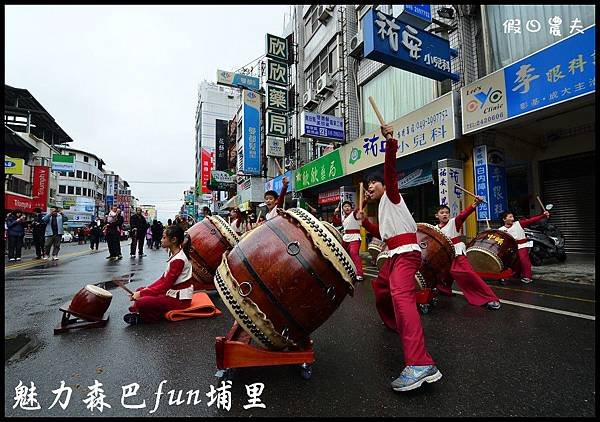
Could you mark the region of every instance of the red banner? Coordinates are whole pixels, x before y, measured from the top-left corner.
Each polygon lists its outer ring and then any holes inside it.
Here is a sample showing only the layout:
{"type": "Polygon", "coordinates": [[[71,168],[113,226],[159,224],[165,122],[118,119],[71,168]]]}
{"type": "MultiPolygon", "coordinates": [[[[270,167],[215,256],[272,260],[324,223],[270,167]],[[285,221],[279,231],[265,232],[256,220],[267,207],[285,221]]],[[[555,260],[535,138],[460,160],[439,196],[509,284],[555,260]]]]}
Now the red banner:
{"type": "Polygon", "coordinates": [[[43,166],[35,166],[33,169],[33,181],[32,192],[34,207],[39,207],[43,211],[45,211],[47,206],[48,192],[49,177],[50,171],[49,167],[43,166]]]}
{"type": "Polygon", "coordinates": [[[323,204],[334,203],[339,202],[340,198],[339,189],[334,189],[336,190],[333,190],[322,192],[318,194],[318,203],[319,205],[323,204]]]}
{"type": "Polygon", "coordinates": [[[207,186],[209,181],[212,168],[211,153],[204,149],[202,149],[201,156],[201,183],[202,193],[210,193],[211,191],[207,186]]]}
{"type": "Polygon", "coordinates": [[[15,195],[9,193],[5,193],[4,208],[7,210],[20,210],[27,213],[33,213],[34,207],[38,206],[33,199],[28,197],[15,195]]]}

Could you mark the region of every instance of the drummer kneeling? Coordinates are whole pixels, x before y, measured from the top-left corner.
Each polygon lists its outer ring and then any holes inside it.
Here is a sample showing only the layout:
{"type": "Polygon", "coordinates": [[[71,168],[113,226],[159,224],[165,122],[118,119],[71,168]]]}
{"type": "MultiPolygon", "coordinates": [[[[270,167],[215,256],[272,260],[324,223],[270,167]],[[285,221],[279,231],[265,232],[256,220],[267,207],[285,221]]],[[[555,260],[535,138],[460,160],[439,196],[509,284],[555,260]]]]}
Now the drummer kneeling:
{"type": "Polygon", "coordinates": [[[172,225],[164,230],[161,242],[161,246],[170,250],[170,256],[168,260],[166,269],[162,276],[149,286],[138,288],[131,298],[134,303],[129,309],[131,313],[125,314],[124,321],[130,324],[149,323],[158,322],[163,319],[166,312],[177,309],[184,309],[190,306],[193,294],[192,275],[192,266],[186,251],[183,247],[184,232],[180,226],[172,225]]]}

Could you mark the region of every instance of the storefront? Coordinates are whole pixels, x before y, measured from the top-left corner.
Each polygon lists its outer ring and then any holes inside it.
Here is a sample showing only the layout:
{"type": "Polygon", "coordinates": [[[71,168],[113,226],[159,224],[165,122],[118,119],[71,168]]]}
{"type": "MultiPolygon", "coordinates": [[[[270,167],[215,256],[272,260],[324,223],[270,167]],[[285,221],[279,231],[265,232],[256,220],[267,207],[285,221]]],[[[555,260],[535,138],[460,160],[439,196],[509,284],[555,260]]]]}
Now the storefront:
{"type": "MultiPolygon", "coordinates": [[[[591,26],[582,33],[573,34],[462,88],[463,132],[474,136],[475,147],[484,146],[490,151],[495,150],[503,154],[506,174],[506,190],[495,191],[488,186],[483,188],[489,199],[503,200],[502,208],[512,211],[521,216],[537,215],[543,211],[536,198],[540,197],[545,204],[552,203],[551,220],[564,234],[567,253],[595,253],[595,178],[594,170],[595,146],[595,26],[591,26]]],[[[497,227],[501,222],[490,209],[492,223],[497,227]]],[[[478,215],[481,227],[484,220],[478,215]]]]}

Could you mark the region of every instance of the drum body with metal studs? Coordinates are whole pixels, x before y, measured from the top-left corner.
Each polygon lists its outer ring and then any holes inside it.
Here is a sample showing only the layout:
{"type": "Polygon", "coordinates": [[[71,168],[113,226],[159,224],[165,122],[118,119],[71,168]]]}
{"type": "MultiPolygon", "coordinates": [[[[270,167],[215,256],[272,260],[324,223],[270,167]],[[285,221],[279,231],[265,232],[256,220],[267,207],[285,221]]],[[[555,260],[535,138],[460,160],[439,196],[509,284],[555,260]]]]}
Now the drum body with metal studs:
{"type": "Polygon", "coordinates": [[[371,256],[372,260],[376,260],[379,255],[382,251],[385,245],[385,243],[377,238],[373,238],[368,247],[368,251],[371,256]]]}
{"type": "Polygon", "coordinates": [[[353,262],[336,237],[326,225],[301,208],[293,208],[283,212],[254,229],[237,244],[230,252],[226,253],[215,275],[215,285],[222,299],[240,326],[262,347],[275,350],[303,347],[310,342],[309,335],[329,318],[348,294],[353,295],[356,274],[353,262]]]}
{"type": "MultiPolygon", "coordinates": [[[[452,282],[452,278],[450,275],[450,268],[455,255],[455,251],[451,239],[434,226],[426,223],[417,223],[417,242],[421,249],[422,257],[422,262],[418,271],[415,275],[418,291],[427,288],[433,288],[440,284],[451,286],[452,282]]],[[[377,266],[380,270],[389,257],[389,252],[386,244],[377,258],[377,266]]]]}
{"type": "Polygon", "coordinates": [[[493,229],[480,232],[467,246],[466,254],[470,264],[476,272],[487,273],[499,273],[513,266],[514,261],[517,256],[518,246],[516,240],[509,234],[501,230],[493,229]]]}
{"type": "Polygon", "coordinates": [[[222,260],[223,254],[227,251],[232,249],[239,241],[239,236],[232,230],[230,226],[222,217],[214,215],[205,217],[202,221],[195,224],[187,230],[186,236],[190,238],[191,246],[189,252],[192,265],[192,282],[195,288],[201,288],[208,284],[212,286],[215,272],[222,260]]]}
{"type": "Polygon", "coordinates": [[[68,311],[72,314],[83,319],[93,321],[100,321],[110,305],[112,299],[112,295],[109,291],[94,285],[89,284],[77,292],[71,301],[68,307],[68,311]]]}

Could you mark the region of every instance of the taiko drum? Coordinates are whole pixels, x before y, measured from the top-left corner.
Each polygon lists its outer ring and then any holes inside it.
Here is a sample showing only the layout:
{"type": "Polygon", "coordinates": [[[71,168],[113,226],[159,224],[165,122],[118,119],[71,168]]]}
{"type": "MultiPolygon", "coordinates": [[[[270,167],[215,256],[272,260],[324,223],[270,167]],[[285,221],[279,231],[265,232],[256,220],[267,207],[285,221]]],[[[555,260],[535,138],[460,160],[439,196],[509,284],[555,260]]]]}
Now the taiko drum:
{"type": "Polygon", "coordinates": [[[493,229],[480,232],[467,246],[466,254],[470,264],[476,272],[487,273],[499,273],[508,268],[512,267],[517,255],[518,245],[515,239],[509,234],[501,230],[493,229]]]}
{"type": "Polygon", "coordinates": [[[110,305],[112,299],[112,295],[109,291],[94,285],[88,284],[75,294],[68,307],[69,312],[74,315],[83,319],[93,321],[100,321],[110,305]]]}

